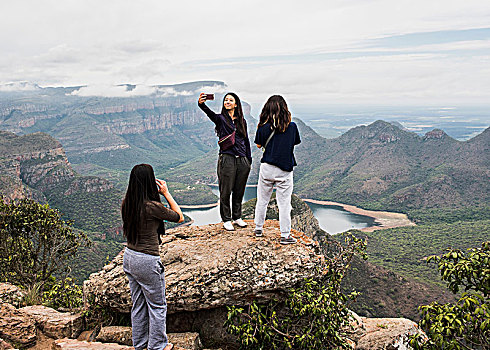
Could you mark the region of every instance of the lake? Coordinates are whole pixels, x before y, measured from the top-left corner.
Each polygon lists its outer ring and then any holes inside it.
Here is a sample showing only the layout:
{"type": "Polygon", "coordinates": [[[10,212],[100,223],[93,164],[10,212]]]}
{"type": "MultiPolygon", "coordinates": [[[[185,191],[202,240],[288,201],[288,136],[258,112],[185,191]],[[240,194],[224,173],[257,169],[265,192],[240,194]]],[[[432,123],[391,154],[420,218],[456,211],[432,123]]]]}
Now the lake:
{"type": "MultiPolygon", "coordinates": [[[[309,203],[307,203],[312,210],[314,215],[318,220],[321,228],[331,234],[335,234],[346,231],[350,229],[360,229],[374,225],[374,218],[351,213],[338,206],[331,206],[309,203]]],[[[220,222],[219,207],[217,206],[212,208],[194,209],[184,209],[183,212],[194,220],[193,225],[202,225],[220,222]]],[[[245,202],[256,197],[256,187],[247,187],[245,193],[243,201],[245,202]]],[[[219,195],[219,191],[216,185],[211,187],[214,194],[219,195]]]]}

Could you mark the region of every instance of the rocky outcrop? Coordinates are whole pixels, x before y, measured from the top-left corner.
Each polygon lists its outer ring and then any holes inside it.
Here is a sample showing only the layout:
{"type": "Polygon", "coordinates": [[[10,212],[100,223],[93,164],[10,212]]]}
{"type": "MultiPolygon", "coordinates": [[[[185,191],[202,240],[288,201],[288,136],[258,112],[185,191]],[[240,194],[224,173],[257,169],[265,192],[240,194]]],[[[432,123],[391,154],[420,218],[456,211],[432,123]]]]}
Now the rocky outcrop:
{"type": "Polygon", "coordinates": [[[84,192],[88,193],[95,192],[101,192],[105,191],[110,190],[114,187],[110,182],[104,179],[97,177],[80,177],[75,179],[70,183],[70,187],[62,193],[66,196],[68,196],[78,192],[84,192]]]}
{"type": "Polygon", "coordinates": [[[102,192],[112,189],[113,185],[105,179],[94,177],[78,177],[73,170],[60,143],[46,134],[38,133],[21,136],[6,132],[0,132],[0,151],[4,151],[0,157],[0,196],[4,196],[8,200],[14,200],[28,197],[43,202],[47,201],[44,193],[56,188],[66,187],[63,195],[68,196],[78,192],[102,192]]]}
{"type": "Polygon", "coordinates": [[[3,304],[0,304],[0,337],[10,342],[21,345],[25,347],[35,344],[37,338],[35,322],[28,315],[23,312],[18,310],[13,306],[4,302],[3,304]]]}
{"type": "Polygon", "coordinates": [[[65,338],[63,339],[59,339],[54,342],[52,349],[55,350],[115,350],[119,350],[130,349],[134,350],[135,349],[131,346],[122,345],[114,343],[106,343],[96,342],[80,341],[73,339],[65,338]]]}
{"type": "Polygon", "coordinates": [[[61,144],[46,134],[39,133],[23,136],[18,136],[12,133],[2,132],[0,135],[0,149],[3,153],[0,157],[0,173],[2,177],[2,182],[0,185],[1,194],[11,200],[27,197],[35,197],[33,191],[42,192],[49,190],[61,183],[73,178],[76,175],[69,164],[61,144]],[[9,183],[14,186],[8,186],[9,183]]]}
{"type": "Polygon", "coordinates": [[[443,130],[439,129],[435,129],[431,131],[430,131],[425,134],[423,138],[424,140],[435,139],[441,139],[447,136],[447,135],[443,130]]]}
{"type": "Polygon", "coordinates": [[[14,349],[14,347],[13,346],[2,339],[0,337],[0,350],[5,350],[14,349]]]}
{"type": "MultiPolygon", "coordinates": [[[[291,227],[298,231],[302,232],[317,241],[321,238],[329,235],[320,228],[318,221],[313,214],[313,213],[307,204],[293,193],[291,200],[292,207],[291,216],[291,227]]],[[[267,219],[278,220],[279,216],[279,212],[277,203],[274,193],[271,197],[268,205],[266,217],[267,219]]],[[[246,219],[253,220],[255,207],[256,203],[256,199],[252,199],[244,204],[242,210],[242,216],[246,219]]]]}
{"type": "Polygon", "coordinates": [[[363,331],[362,336],[356,340],[355,350],[406,350],[411,349],[409,342],[410,337],[417,334],[424,334],[415,322],[402,318],[362,318],[362,326],[363,331]]]}
{"type": "MultiPolygon", "coordinates": [[[[121,344],[111,343],[94,342],[80,341],[78,340],[65,338],[65,339],[56,340],[51,348],[54,350],[116,350],[122,350],[129,349],[134,350],[133,346],[119,345],[121,344]]],[[[185,348],[174,344],[173,350],[201,350],[197,348],[185,348]]]]}
{"type": "MultiPolygon", "coordinates": [[[[131,327],[110,326],[108,327],[102,327],[96,339],[97,341],[107,343],[115,343],[123,345],[132,345],[132,331],[131,327]]],[[[200,339],[199,334],[194,332],[188,332],[184,333],[168,333],[168,341],[175,346],[191,350],[195,350],[202,349],[202,345],[200,339]]]]}
{"type": "Polygon", "coordinates": [[[48,336],[56,339],[65,337],[76,338],[81,333],[83,322],[81,314],[62,313],[51,308],[40,305],[22,307],[19,311],[23,312],[31,317],[36,322],[36,326],[48,336]]]}
{"type": "Polygon", "coordinates": [[[21,305],[22,301],[25,296],[25,292],[16,286],[12,285],[8,283],[0,283],[0,303],[7,303],[12,305],[16,307],[18,307],[21,305]]]}
{"type": "MultiPolygon", "coordinates": [[[[205,115],[201,112],[197,110],[191,110],[174,113],[161,113],[157,110],[140,110],[141,116],[129,118],[125,116],[125,117],[110,121],[110,123],[104,123],[98,126],[101,130],[118,135],[133,134],[139,134],[147,131],[156,130],[164,130],[175,126],[192,125],[205,121],[205,115]]],[[[98,113],[105,114],[106,110],[102,110],[98,113]]]]}
{"type": "MultiPolygon", "coordinates": [[[[298,238],[299,243],[291,246],[283,246],[279,244],[280,231],[277,221],[267,221],[265,227],[266,232],[263,238],[256,239],[251,227],[230,232],[223,229],[221,223],[196,227],[182,227],[169,231],[160,248],[161,258],[166,270],[166,294],[169,314],[181,311],[192,311],[215,308],[222,306],[246,304],[253,300],[266,301],[273,297],[280,298],[290,288],[307,277],[311,277],[318,273],[317,268],[323,257],[317,253],[318,244],[303,233],[293,230],[293,235],[298,238]]],[[[127,279],[122,269],[122,253],[99,272],[91,275],[83,287],[85,300],[118,312],[129,313],[131,308],[131,301],[127,279]]]]}
{"type": "Polygon", "coordinates": [[[114,326],[109,326],[107,327],[102,327],[98,335],[96,336],[96,340],[100,342],[112,343],[116,343],[124,345],[132,345],[132,327],[114,326]]]}
{"type": "Polygon", "coordinates": [[[23,136],[18,136],[14,134],[5,132],[0,132],[0,171],[1,177],[0,190],[0,194],[11,200],[27,197],[39,199],[43,199],[42,192],[46,191],[69,179],[73,178],[75,175],[69,164],[61,144],[46,134],[39,133],[23,136]]]}

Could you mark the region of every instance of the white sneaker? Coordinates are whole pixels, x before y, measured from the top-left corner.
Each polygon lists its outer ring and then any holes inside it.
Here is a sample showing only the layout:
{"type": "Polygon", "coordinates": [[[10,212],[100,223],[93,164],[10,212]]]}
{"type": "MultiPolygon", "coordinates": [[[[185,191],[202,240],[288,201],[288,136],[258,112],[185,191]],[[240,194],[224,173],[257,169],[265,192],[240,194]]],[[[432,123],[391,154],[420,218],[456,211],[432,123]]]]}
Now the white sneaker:
{"type": "Polygon", "coordinates": [[[234,227],[231,221],[227,221],[223,223],[223,227],[227,230],[229,231],[233,231],[234,229],[234,227]]]}
{"type": "Polygon", "coordinates": [[[245,223],[241,218],[238,219],[233,221],[233,223],[237,225],[242,228],[246,227],[247,225],[246,221],[245,223]]]}

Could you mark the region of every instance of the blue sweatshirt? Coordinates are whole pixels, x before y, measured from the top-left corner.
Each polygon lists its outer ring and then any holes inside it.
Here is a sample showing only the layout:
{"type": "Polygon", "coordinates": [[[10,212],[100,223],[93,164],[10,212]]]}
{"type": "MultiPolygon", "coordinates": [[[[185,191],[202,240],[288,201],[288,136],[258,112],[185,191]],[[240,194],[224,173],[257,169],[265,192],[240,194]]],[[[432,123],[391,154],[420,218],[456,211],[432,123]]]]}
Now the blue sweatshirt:
{"type": "MultiPolygon", "coordinates": [[[[260,163],[267,163],[276,166],[285,171],[292,171],[293,167],[297,165],[295,159],[293,151],[294,151],[294,146],[301,143],[299,132],[297,126],[294,122],[291,122],[287,128],[283,133],[276,131],[268,143],[260,163]]],[[[258,127],[254,142],[258,145],[264,146],[272,131],[270,122],[258,127]]]]}
{"type": "MultiPolygon", "coordinates": [[[[225,116],[221,114],[217,114],[214,112],[207,106],[203,103],[204,104],[198,104],[199,108],[204,111],[209,118],[216,126],[219,139],[230,134],[235,130],[234,122],[232,120],[229,116],[225,116]]],[[[251,165],[252,161],[250,145],[250,142],[247,136],[242,135],[237,130],[235,134],[235,142],[234,146],[224,151],[220,150],[218,154],[228,154],[236,156],[241,156],[246,157],[249,161],[251,165]]],[[[244,119],[245,126],[245,130],[247,130],[247,125],[244,119]]]]}

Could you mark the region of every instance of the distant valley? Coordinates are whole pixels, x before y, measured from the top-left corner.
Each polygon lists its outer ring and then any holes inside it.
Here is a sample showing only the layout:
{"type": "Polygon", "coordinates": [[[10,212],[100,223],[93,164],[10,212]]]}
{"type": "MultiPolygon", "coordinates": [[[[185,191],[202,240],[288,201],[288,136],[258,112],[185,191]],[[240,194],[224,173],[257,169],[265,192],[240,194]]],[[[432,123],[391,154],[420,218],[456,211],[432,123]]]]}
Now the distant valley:
{"type": "MultiPolygon", "coordinates": [[[[222,82],[207,81],[169,86],[159,86],[161,94],[123,98],[119,97],[91,97],[79,96],[75,93],[82,87],[60,88],[38,88],[26,91],[0,92],[0,129],[20,134],[26,134],[34,132],[44,132],[56,138],[63,146],[70,162],[76,170],[85,175],[100,175],[112,181],[119,188],[126,180],[127,174],[133,165],[144,162],[150,163],[159,171],[165,170],[202,155],[215,147],[214,128],[207,118],[197,107],[197,91],[204,89],[224,90],[225,86],[222,82]]],[[[250,110],[249,105],[243,104],[246,112],[250,110]]],[[[134,86],[126,86],[130,91],[134,86]]]]}

